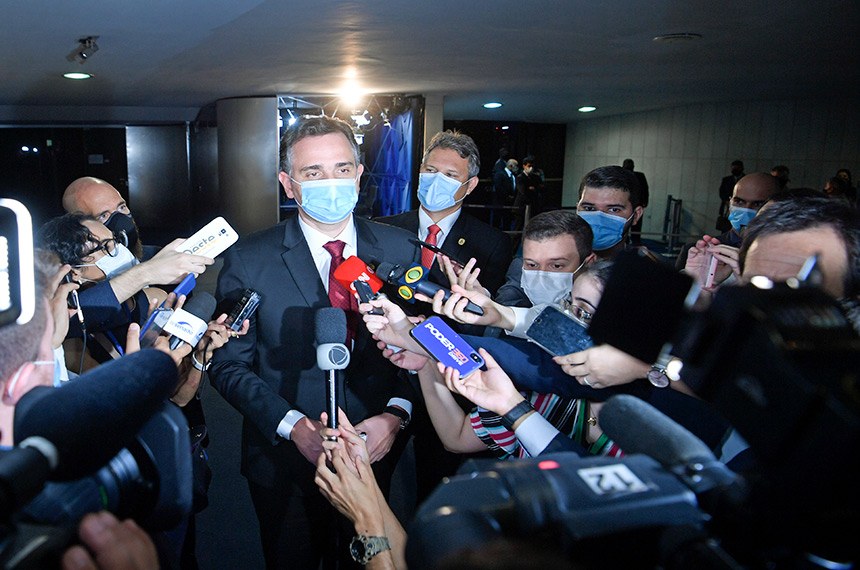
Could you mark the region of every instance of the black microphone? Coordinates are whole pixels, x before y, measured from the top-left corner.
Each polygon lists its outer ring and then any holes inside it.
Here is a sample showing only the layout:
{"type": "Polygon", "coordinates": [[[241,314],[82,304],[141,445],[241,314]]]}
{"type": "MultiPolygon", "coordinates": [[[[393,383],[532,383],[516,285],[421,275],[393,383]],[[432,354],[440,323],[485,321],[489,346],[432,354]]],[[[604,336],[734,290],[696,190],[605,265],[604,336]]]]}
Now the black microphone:
{"type": "Polygon", "coordinates": [[[315,333],[317,364],[320,369],[327,372],[326,381],[326,386],[328,421],[326,425],[330,428],[338,428],[337,416],[338,412],[336,371],[346,368],[350,361],[350,354],[344,342],[347,336],[347,330],[346,313],[342,308],[326,307],[318,310],[315,316],[315,333]]]}
{"type": "MultiPolygon", "coordinates": [[[[414,292],[421,293],[431,298],[440,290],[444,291],[444,301],[448,300],[452,294],[451,290],[427,280],[428,270],[420,265],[405,268],[399,265],[381,261],[376,268],[376,274],[389,283],[397,286],[399,295],[407,301],[414,302],[414,292]]],[[[466,305],[465,310],[474,314],[484,315],[483,308],[470,301],[466,305]]]]}
{"type": "Polygon", "coordinates": [[[44,454],[50,455],[49,445],[56,451],[50,478],[54,480],[72,480],[81,478],[102,467],[134,439],[135,435],[176,388],[178,378],[176,365],[168,355],[156,350],[143,350],[105,364],[58,388],[48,387],[35,387],[20,398],[15,408],[13,434],[16,445],[35,448],[44,454]]]}
{"type": "Polygon", "coordinates": [[[647,455],[660,463],[663,467],[679,476],[697,494],[716,488],[726,488],[739,484],[739,478],[717,459],[709,447],[693,434],[643,400],[629,395],[616,395],[607,400],[600,410],[598,420],[601,429],[620,446],[625,453],[637,453],[647,455]]]}
{"type": "Polygon", "coordinates": [[[171,333],[169,345],[170,350],[176,350],[184,341],[194,347],[208,328],[208,321],[216,310],[217,302],[211,294],[204,291],[195,294],[181,309],[175,310],[169,321],[164,326],[165,331],[171,333]]]}

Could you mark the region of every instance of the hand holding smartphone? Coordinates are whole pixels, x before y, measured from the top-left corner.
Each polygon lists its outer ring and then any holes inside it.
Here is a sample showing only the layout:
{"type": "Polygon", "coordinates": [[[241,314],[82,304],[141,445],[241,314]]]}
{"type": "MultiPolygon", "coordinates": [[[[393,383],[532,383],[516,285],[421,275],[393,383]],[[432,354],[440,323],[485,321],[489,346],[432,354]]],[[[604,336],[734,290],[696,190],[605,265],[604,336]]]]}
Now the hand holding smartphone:
{"type": "Polygon", "coordinates": [[[456,369],[459,373],[461,380],[484,365],[484,359],[449,326],[439,316],[433,316],[418,324],[410,331],[410,335],[421,345],[424,350],[436,360],[446,366],[456,369]]]}
{"type": "Polygon", "coordinates": [[[559,356],[581,351],[593,346],[593,341],[582,324],[570,316],[554,306],[546,306],[534,320],[526,332],[527,337],[553,356],[559,356]]]}

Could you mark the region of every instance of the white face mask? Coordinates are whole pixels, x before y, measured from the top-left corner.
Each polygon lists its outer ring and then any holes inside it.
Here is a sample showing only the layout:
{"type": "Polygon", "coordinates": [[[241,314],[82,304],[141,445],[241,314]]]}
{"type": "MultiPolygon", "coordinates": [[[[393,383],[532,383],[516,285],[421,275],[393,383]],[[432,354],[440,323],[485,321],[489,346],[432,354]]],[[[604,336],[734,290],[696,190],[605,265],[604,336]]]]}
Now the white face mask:
{"type": "Polygon", "coordinates": [[[574,272],[553,272],[523,269],[521,280],[521,286],[533,305],[548,304],[558,304],[565,295],[570,292],[573,281],[574,272]]]}
{"type": "MultiPolygon", "coordinates": [[[[11,380],[7,384],[5,396],[14,401],[14,392],[20,377],[21,372],[24,365],[23,364],[18,369],[11,380]]],[[[49,361],[30,361],[37,366],[53,366],[56,371],[56,364],[54,360],[49,361]]],[[[52,371],[52,376],[55,374],[52,371]]]]}
{"type": "Polygon", "coordinates": [[[90,266],[98,267],[105,275],[107,279],[114,277],[124,272],[139,263],[130,250],[118,242],[112,255],[107,254],[100,258],[94,263],[76,265],[78,268],[90,266]]]}

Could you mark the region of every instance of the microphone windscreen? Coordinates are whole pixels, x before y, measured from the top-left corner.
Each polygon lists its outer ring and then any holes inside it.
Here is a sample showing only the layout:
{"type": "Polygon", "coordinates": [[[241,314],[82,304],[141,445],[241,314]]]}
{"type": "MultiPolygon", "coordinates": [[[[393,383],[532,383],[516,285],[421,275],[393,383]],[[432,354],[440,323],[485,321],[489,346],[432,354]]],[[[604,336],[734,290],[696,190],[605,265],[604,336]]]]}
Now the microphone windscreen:
{"type": "Polygon", "coordinates": [[[175,390],[178,378],[176,366],[170,356],[157,350],[147,349],[104,364],[58,388],[48,387],[37,387],[24,394],[15,407],[13,435],[16,445],[31,436],[42,436],[57,448],[59,459],[57,468],[50,478],[56,480],[73,480],[86,476],[105,465],[122,449],[132,441],[138,431],[175,390]]]}
{"type": "Polygon", "coordinates": [[[394,271],[398,269],[398,266],[394,264],[386,262],[379,262],[376,268],[375,273],[383,280],[393,284],[396,283],[397,276],[394,271]]]}
{"type": "Polygon", "coordinates": [[[334,274],[335,279],[345,288],[350,291],[354,291],[353,281],[359,280],[367,282],[374,294],[382,288],[383,281],[370,269],[366,263],[356,256],[350,256],[345,260],[335,269],[334,274]]]}
{"type": "Polygon", "coordinates": [[[196,292],[181,308],[205,321],[209,321],[214,314],[217,304],[215,298],[206,291],[196,292]]]}
{"type": "Polygon", "coordinates": [[[346,314],[343,309],[334,307],[325,307],[317,310],[315,317],[315,340],[317,345],[336,343],[343,343],[347,336],[347,327],[346,314]]]}
{"type": "Polygon", "coordinates": [[[694,462],[714,461],[715,457],[709,448],[698,438],[674,421],[641,399],[628,395],[618,395],[609,399],[600,410],[598,420],[601,428],[626,453],[639,453],[652,457],[665,467],[669,468],[694,462]]]}

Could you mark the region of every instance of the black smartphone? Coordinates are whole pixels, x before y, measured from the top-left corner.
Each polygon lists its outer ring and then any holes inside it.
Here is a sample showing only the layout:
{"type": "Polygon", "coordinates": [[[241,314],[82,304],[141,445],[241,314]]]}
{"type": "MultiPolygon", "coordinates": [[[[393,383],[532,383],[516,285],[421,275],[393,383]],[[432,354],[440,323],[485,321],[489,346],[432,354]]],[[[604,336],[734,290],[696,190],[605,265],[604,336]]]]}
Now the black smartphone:
{"type": "Polygon", "coordinates": [[[239,301],[233,308],[226,319],[225,324],[232,330],[236,331],[240,330],[245,320],[251,317],[257,309],[261,300],[261,296],[254,290],[248,288],[243,291],[243,294],[239,301]]]}
{"type": "MultiPolygon", "coordinates": [[[[367,303],[377,298],[377,294],[373,293],[372,289],[366,281],[358,280],[353,281],[353,285],[359,298],[362,303],[367,303]]],[[[368,314],[383,315],[384,311],[380,308],[374,308],[368,314]]]]}
{"type": "Polygon", "coordinates": [[[410,238],[409,241],[421,247],[427,248],[437,254],[441,254],[447,256],[450,260],[461,268],[465,267],[465,263],[453,257],[448,253],[443,251],[437,246],[420,240],[416,238],[410,238]]]}
{"type": "Polygon", "coordinates": [[[548,305],[535,319],[526,331],[527,337],[554,356],[559,356],[581,351],[593,346],[593,341],[582,324],[558,308],[548,305]]]}

